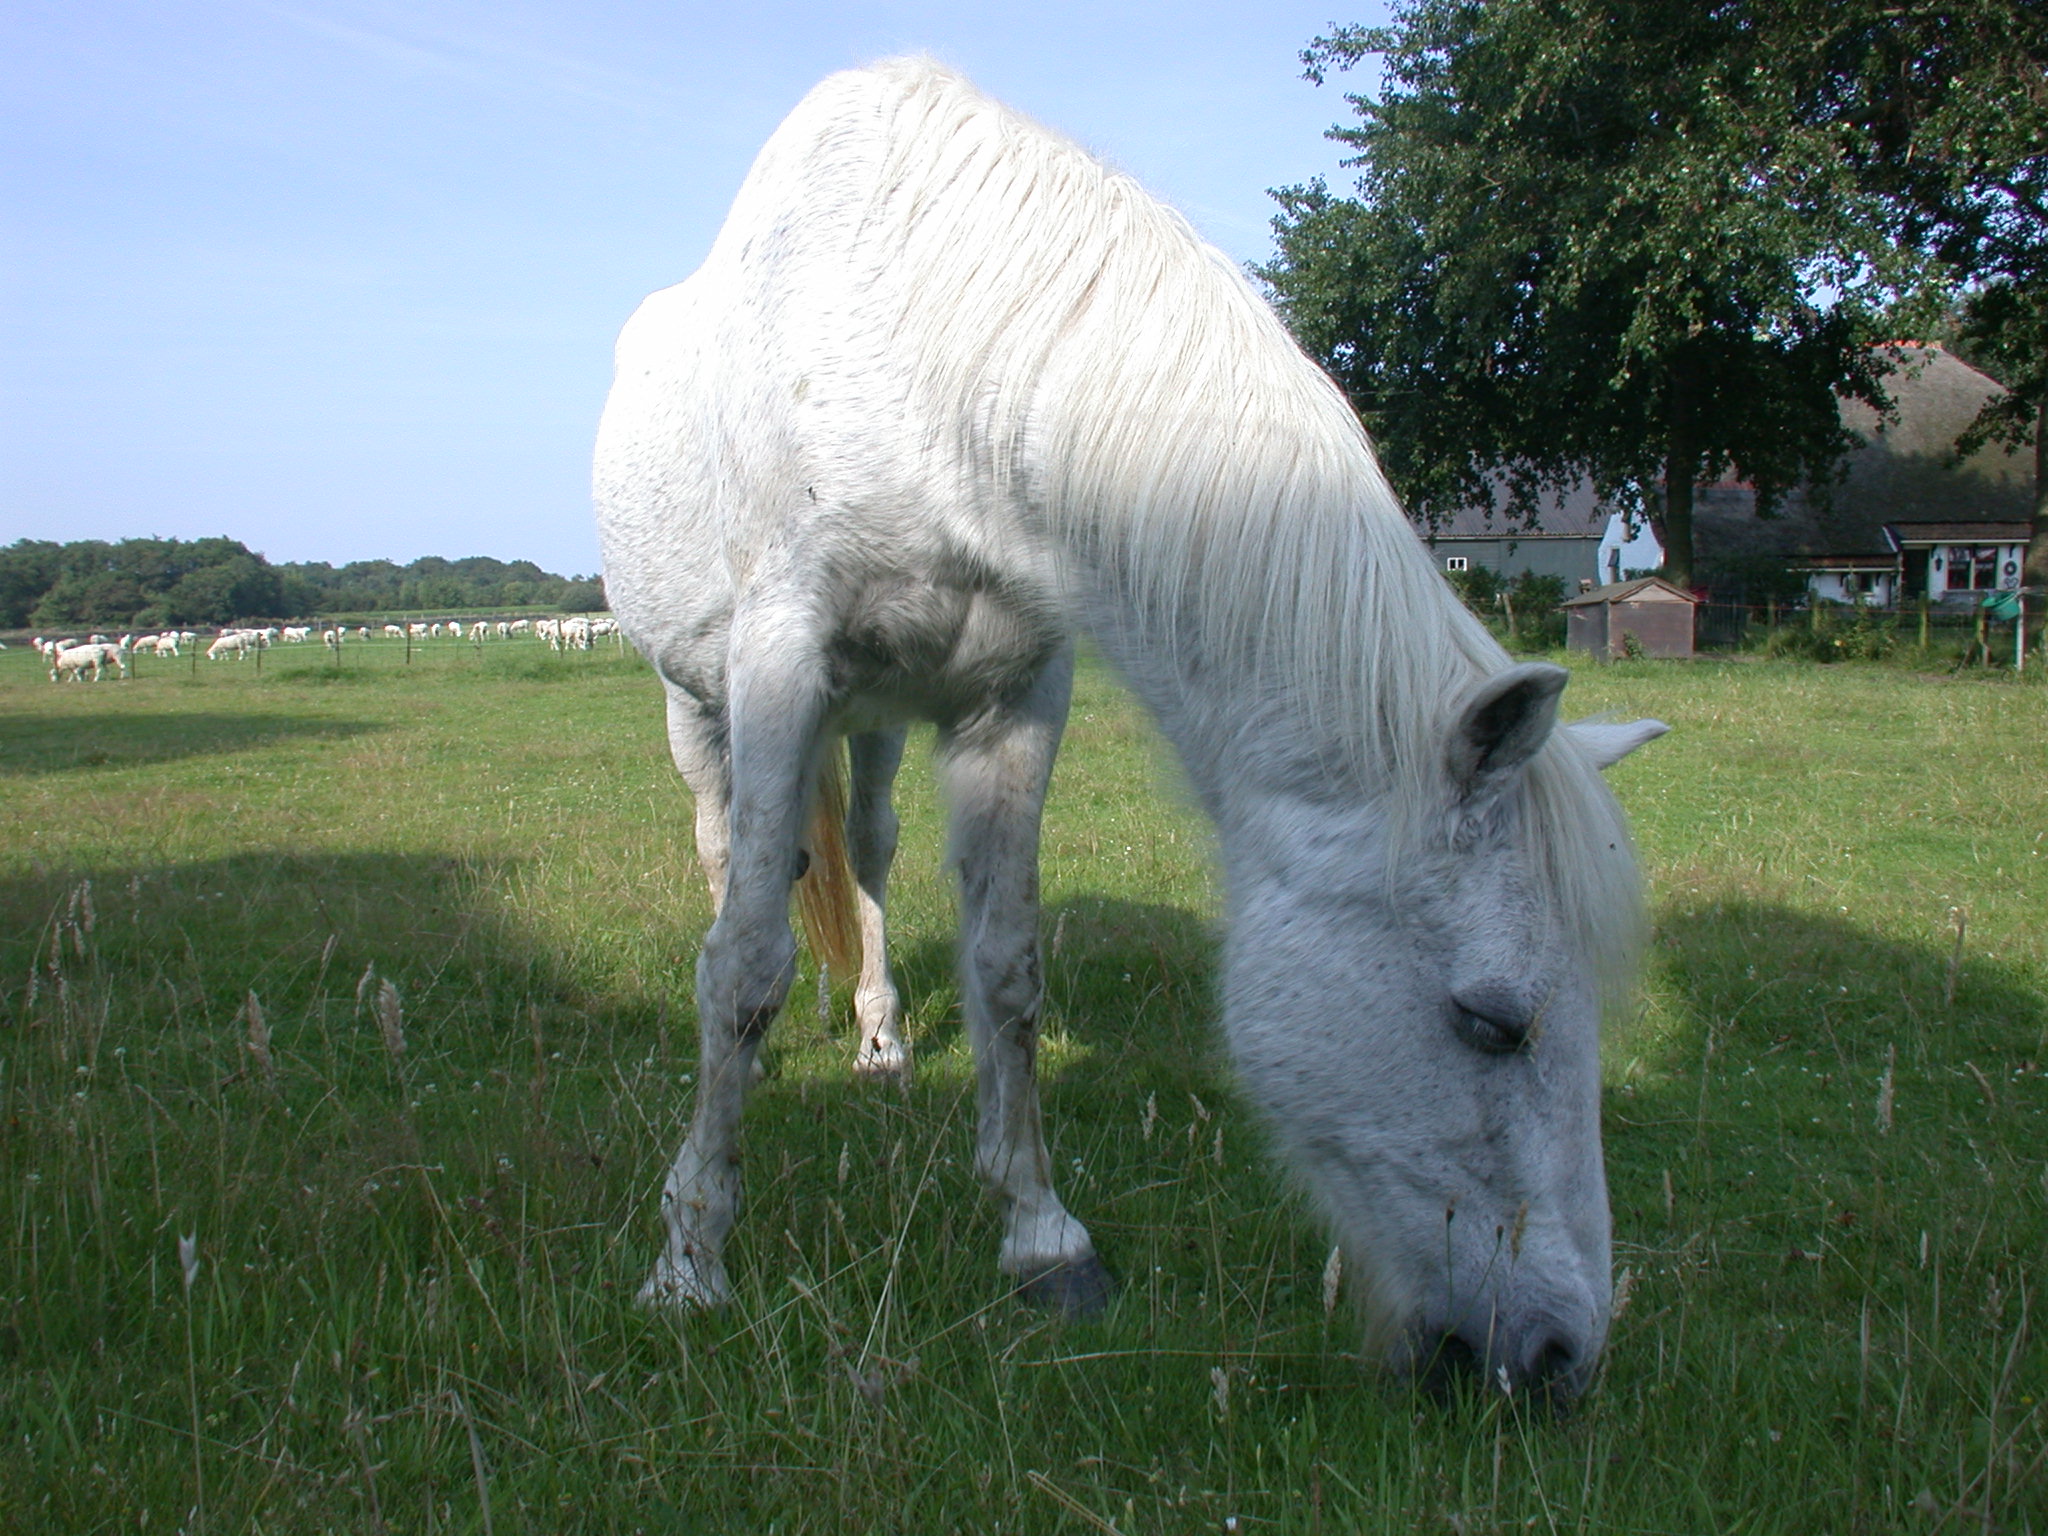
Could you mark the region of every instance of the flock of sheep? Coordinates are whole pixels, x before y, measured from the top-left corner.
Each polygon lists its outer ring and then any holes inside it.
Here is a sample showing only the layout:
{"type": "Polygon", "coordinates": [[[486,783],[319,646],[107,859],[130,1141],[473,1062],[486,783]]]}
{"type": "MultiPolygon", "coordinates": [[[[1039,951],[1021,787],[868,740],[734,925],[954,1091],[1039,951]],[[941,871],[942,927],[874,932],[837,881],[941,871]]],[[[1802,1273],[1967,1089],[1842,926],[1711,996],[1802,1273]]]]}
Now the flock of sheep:
{"type": "MultiPolygon", "coordinates": [[[[385,639],[506,639],[529,634],[547,641],[553,650],[589,649],[597,638],[617,633],[617,623],[608,617],[575,616],[563,619],[471,620],[454,619],[382,625],[385,639]]],[[[125,679],[131,655],[142,653],[174,657],[199,638],[192,630],[168,630],[148,636],[125,634],[115,639],[96,633],[87,640],[34,638],[33,643],[48,663],[52,682],[83,681],[88,669],[96,682],[104,670],[115,669],[125,679]]],[[[275,644],[309,644],[316,628],[307,624],[254,628],[223,628],[205,651],[209,661],[231,656],[236,660],[275,644]]],[[[339,625],[318,630],[329,650],[374,638],[370,625],[339,625]]]]}

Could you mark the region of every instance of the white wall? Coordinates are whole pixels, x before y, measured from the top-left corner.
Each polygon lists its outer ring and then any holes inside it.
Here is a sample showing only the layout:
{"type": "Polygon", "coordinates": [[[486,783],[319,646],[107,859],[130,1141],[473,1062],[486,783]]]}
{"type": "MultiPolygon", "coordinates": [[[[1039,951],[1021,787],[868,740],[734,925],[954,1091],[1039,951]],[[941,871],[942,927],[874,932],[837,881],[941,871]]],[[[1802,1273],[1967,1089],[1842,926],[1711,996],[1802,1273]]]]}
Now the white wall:
{"type": "Polygon", "coordinates": [[[1664,553],[1646,518],[1637,521],[1632,530],[1624,514],[1615,513],[1610,516],[1598,548],[1598,579],[1602,584],[1626,578],[1628,572],[1653,570],[1663,565],[1664,553]]]}

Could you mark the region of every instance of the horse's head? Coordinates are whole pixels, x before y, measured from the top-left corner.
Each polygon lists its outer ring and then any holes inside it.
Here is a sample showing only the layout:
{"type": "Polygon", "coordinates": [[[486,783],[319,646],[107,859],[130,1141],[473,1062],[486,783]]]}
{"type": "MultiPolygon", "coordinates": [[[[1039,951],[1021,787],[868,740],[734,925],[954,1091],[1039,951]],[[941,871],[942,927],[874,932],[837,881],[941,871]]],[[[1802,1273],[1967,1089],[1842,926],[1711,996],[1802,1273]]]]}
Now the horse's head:
{"type": "Polygon", "coordinates": [[[1434,1379],[1471,1367],[1491,1383],[1568,1400],[1584,1389],[1604,1343],[1611,1311],[1610,1230],[1599,1125],[1600,925],[1636,922],[1627,838],[1596,773],[1666,728],[1657,722],[1566,727],[1552,744],[1564,670],[1542,664],[1513,667],[1480,684],[1450,712],[1427,792],[1398,807],[1384,800],[1363,811],[1302,804],[1285,813],[1298,823],[1268,846],[1288,851],[1237,882],[1225,1009],[1232,1047],[1248,1084],[1335,1230],[1368,1320],[1371,1349],[1396,1369],[1434,1379]]]}

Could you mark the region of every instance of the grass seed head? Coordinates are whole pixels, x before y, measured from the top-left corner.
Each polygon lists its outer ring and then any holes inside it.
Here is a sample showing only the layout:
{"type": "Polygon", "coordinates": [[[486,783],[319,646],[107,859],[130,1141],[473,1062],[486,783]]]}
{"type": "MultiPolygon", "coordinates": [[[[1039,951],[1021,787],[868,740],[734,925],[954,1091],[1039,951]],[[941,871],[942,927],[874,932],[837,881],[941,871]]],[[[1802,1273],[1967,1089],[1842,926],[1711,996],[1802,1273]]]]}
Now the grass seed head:
{"type": "Polygon", "coordinates": [[[1888,1136],[1893,1126],[1895,1047],[1888,1047],[1885,1067],[1880,1077],[1875,1109],[1878,1132],[1888,1136]]]}
{"type": "Polygon", "coordinates": [[[394,1062],[402,1058],[406,1045],[403,1029],[403,1017],[399,993],[394,983],[386,978],[379,981],[375,1009],[378,1024],[386,1051],[394,1062]]]}
{"type": "Polygon", "coordinates": [[[277,1074],[271,1047],[271,1036],[261,1004],[254,991],[247,992],[243,1013],[247,1034],[246,1047],[266,1082],[274,1086],[277,1074]]]}

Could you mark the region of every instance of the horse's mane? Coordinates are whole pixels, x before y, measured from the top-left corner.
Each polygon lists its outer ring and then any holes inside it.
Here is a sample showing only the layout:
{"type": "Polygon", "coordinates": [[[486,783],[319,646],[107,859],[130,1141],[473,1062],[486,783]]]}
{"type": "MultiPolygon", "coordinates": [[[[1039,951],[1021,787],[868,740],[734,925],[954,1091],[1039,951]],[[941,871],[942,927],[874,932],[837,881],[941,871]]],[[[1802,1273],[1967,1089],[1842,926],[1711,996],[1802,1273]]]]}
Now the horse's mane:
{"type": "MultiPolygon", "coordinates": [[[[1233,675],[1254,699],[1287,697],[1365,791],[1381,796],[1394,828],[1422,828],[1440,806],[1446,708],[1509,659],[1432,568],[1340,390],[1306,357],[1243,275],[1175,212],[1074,144],[983,96],[963,78],[926,59],[899,59],[826,82],[818,93],[854,92],[849,108],[872,124],[882,150],[858,241],[896,344],[911,356],[915,417],[958,435],[947,446],[1008,504],[1026,506],[1091,577],[1126,596],[1137,634],[1150,647],[1199,655],[1203,669],[1233,675]]],[[[1530,767],[1520,822],[1565,920],[1605,975],[1624,974],[1637,946],[1639,899],[1622,816],[1586,754],[1561,730],[1530,767]]]]}

